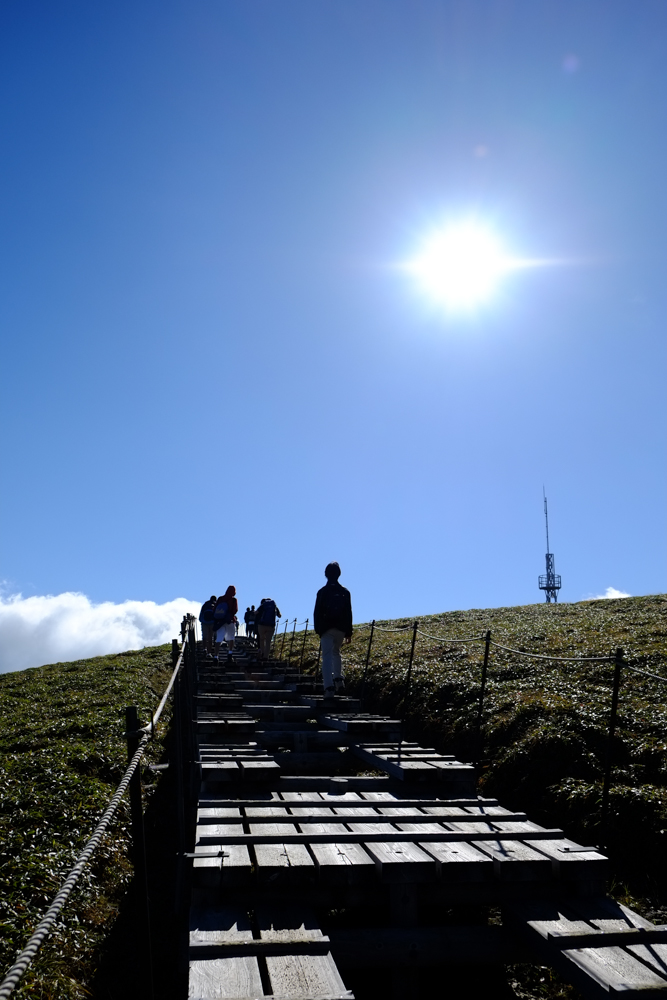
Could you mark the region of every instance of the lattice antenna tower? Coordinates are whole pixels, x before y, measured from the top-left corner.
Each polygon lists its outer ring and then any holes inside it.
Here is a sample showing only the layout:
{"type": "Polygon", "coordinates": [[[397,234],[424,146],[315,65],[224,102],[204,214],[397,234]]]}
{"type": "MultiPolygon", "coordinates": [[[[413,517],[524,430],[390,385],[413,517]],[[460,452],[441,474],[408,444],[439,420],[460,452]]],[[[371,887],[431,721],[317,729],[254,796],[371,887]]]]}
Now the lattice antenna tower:
{"type": "Polygon", "coordinates": [[[561,587],[561,576],[555,573],[555,559],[553,554],[549,550],[548,512],[546,495],[543,486],[543,497],[546,532],[546,573],[539,576],[539,588],[545,592],[545,597],[546,603],[557,603],[558,597],[558,592],[561,587]]]}

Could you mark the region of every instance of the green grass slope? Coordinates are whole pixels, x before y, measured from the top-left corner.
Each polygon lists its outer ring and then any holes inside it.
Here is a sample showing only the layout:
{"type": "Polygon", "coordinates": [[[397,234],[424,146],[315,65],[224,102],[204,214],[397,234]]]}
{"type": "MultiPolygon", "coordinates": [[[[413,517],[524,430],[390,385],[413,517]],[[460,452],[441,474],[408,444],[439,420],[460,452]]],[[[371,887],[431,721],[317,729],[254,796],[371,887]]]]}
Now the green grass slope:
{"type": "MultiPolygon", "coordinates": [[[[418,619],[420,628],[444,639],[417,638],[410,700],[405,702],[405,679],[410,649],[409,632],[375,632],[366,688],[366,707],[404,715],[408,736],[480,761],[480,789],[550,825],[564,825],[569,834],[593,843],[601,837],[599,804],[606,749],[612,666],[538,662],[492,648],[481,740],[476,735],[482,642],[451,643],[447,639],[482,636],[488,627],[496,641],[527,651],[569,656],[600,655],[622,645],[628,664],[667,677],[667,595],[649,597],[446,613],[418,619]]],[[[125,766],[124,707],[137,703],[145,720],[155,706],[170,674],[170,648],[165,646],[0,676],[0,819],[4,858],[0,888],[1,962],[3,970],[11,964],[74,861],[109,800],[125,766]]],[[[126,803],[67,906],[57,930],[14,995],[48,1000],[93,996],[110,1000],[136,994],[135,952],[142,950],[136,931],[126,803]]],[[[623,678],[614,759],[610,845],[618,879],[626,882],[637,899],[618,886],[615,891],[657,919],[667,920],[667,709],[667,685],[626,671],[623,678]]],[[[145,793],[155,939],[165,947],[156,964],[165,975],[156,995],[175,996],[180,988],[174,968],[173,871],[173,789],[168,771],[145,793]]],[[[360,690],[369,631],[358,627],[344,654],[350,688],[360,690]]],[[[312,671],[317,657],[317,637],[297,633],[292,645],[287,635],[283,652],[312,671]]],[[[150,744],[149,760],[164,759],[163,740],[150,744]]],[[[404,620],[377,623],[389,629],[412,623],[404,620]]],[[[557,996],[543,985],[529,995],[557,996]]],[[[165,737],[167,718],[157,737],[165,737]]]]}
{"type": "MultiPolygon", "coordinates": [[[[483,641],[454,643],[417,636],[410,699],[405,701],[405,683],[412,632],[375,632],[365,690],[367,708],[395,713],[405,718],[407,736],[480,762],[480,790],[551,825],[564,825],[570,834],[596,843],[601,839],[600,802],[608,733],[613,664],[560,663],[530,659],[492,647],[480,742],[476,738],[483,641]]],[[[665,894],[667,874],[667,595],[623,599],[452,612],[418,619],[420,630],[452,639],[481,636],[490,628],[494,641],[529,652],[565,656],[597,656],[623,647],[627,665],[665,676],[665,684],[624,670],[619,702],[618,726],[613,749],[613,778],[608,843],[623,877],[644,877],[644,894],[665,894]]],[[[358,627],[350,646],[343,647],[349,688],[360,692],[370,629],[358,627]]],[[[317,638],[306,636],[303,666],[312,670],[317,656],[317,638]]],[[[296,633],[291,659],[300,662],[304,636],[296,633]]],[[[378,622],[379,627],[396,629],[413,621],[378,622]]],[[[285,641],[285,653],[291,648],[289,634],[285,641]]]]}
{"type": "MultiPolygon", "coordinates": [[[[0,963],[2,974],[10,966],[65,877],[107,805],[125,769],[124,708],[135,703],[145,721],[156,706],[171,673],[170,646],[165,646],[0,675],[0,830],[3,858],[0,891],[0,963]]],[[[116,920],[132,879],[129,849],[128,808],[125,799],[113,825],[73,893],[49,942],[45,945],[13,996],[39,998],[78,998],[91,995],[100,960],[100,946],[116,920]]],[[[147,760],[157,760],[163,755],[162,743],[157,739],[149,745],[147,760]]],[[[166,731],[168,716],[159,732],[166,731]]]]}

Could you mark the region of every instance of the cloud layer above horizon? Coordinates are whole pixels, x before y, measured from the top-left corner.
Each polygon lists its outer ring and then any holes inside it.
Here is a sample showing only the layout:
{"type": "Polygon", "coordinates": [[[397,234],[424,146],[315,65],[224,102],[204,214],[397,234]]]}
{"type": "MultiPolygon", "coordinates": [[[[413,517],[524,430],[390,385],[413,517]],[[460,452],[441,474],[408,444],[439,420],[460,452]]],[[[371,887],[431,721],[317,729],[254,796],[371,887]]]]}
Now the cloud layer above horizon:
{"type": "Polygon", "coordinates": [[[632,596],[628,593],[623,592],[613,587],[607,587],[605,593],[597,595],[590,599],[594,600],[607,599],[615,599],[626,598],[632,596]]]}
{"type": "Polygon", "coordinates": [[[82,593],[66,592],[58,595],[24,597],[19,594],[0,599],[0,673],[16,671],[51,663],[85,658],[165,643],[178,636],[180,623],[186,613],[199,614],[200,605],[181,597],[160,605],[150,601],[128,601],[118,604],[107,602],[94,604],[82,593]]]}

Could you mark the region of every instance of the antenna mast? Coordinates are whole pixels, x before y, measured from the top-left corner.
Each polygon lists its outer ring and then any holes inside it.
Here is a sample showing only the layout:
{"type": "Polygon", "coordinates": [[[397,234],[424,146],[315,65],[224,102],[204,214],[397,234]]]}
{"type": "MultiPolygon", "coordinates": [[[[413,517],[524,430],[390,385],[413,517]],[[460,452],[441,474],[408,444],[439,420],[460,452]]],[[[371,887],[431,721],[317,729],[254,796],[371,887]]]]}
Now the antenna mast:
{"type": "Polygon", "coordinates": [[[555,573],[555,559],[553,554],[549,550],[548,515],[547,500],[544,488],[543,486],[543,496],[545,520],[547,549],[545,560],[546,562],[546,574],[539,576],[539,588],[545,592],[546,603],[557,603],[558,597],[558,592],[561,587],[561,576],[555,573]]]}

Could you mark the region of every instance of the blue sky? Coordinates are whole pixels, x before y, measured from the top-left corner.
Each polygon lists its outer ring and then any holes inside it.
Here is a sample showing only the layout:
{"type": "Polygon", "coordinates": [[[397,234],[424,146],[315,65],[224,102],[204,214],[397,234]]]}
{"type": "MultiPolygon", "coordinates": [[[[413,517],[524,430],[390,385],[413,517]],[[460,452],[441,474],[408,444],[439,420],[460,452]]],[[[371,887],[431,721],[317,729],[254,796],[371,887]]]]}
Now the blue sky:
{"type": "Polygon", "coordinates": [[[243,605],[270,594],[290,617],[309,615],[325,562],[338,558],[359,620],[540,601],[536,580],[544,565],[542,485],[549,496],[552,546],[563,581],[561,600],[579,600],[614,587],[631,594],[665,591],[665,423],[667,10],[663,1],[565,0],[216,0],[53,3],[9,0],[0,9],[2,398],[4,438],[0,571],[6,596],[83,592],[93,602],[198,600],[235,582],[243,605]],[[400,267],[435,225],[472,216],[493,228],[516,254],[558,263],[510,274],[495,296],[472,314],[435,309],[400,267]]]}

